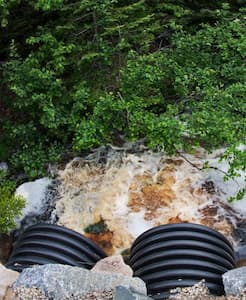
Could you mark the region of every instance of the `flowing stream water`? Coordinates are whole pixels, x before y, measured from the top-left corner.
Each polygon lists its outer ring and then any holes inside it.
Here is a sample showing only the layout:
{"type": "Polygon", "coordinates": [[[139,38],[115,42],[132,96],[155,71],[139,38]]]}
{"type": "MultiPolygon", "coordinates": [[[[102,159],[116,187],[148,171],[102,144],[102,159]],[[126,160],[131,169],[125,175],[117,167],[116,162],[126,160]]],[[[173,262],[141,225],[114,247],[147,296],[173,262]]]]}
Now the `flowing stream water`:
{"type": "MultiPolygon", "coordinates": [[[[85,235],[94,240],[109,254],[115,254],[129,248],[136,237],[151,227],[169,223],[190,222],[207,225],[223,233],[234,244],[235,248],[246,242],[246,198],[232,205],[228,204],[227,199],[238,191],[244,182],[243,176],[226,182],[223,181],[224,174],[228,169],[228,162],[219,163],[219,158],[224,149],[215,151],[211,154],[207,154],[204,149],[199,149],[192,155],[183,153],[179,156],[170,157],[163,153],[155,153],[148,150],[142,145],[138,144],[137,150],[132,146],[121,148],[114,148],[110,146],[100,148],[84,158],[76,158],[67,164],[64,169],[58,171],[55,182],[49,186],[49,193],[43,198],[36,194],[35,207],[37,207],[37,198],[40,200],[40,212],[38,221],[42,220],[63,225],[85,235]],[[202,169],[206,160],[211,167],[206,170],[202,169]]],[[[28,206],[24,215],[38,215],[29,213],[33,204],[30,196],[28,206]]],[[[25,193],[26,189],[22,185],[16,192],[29,198],[25,193]]],[[[45,178],[45,184],[51,184],[45,178]]],[[[22,221],[23,226],[27,221],[22,221]]]]}

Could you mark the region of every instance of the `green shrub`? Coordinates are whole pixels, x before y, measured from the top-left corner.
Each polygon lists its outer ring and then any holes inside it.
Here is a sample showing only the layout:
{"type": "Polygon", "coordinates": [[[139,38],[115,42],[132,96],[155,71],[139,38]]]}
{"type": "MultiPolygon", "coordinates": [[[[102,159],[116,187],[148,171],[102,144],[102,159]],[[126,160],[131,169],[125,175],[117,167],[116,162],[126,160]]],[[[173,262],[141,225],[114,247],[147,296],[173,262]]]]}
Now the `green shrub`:
{"type": "Polygon", "coordinates": [[[49,162],[59,159],[62,149],[68,147],[77,153],[103,144],[145,138],[150,147],[174,153],[179,149],[189,150],[200,145],[210,150],[216,147],[230,147],[231,156],[229,176],[245,168],[245,159],[235,151],[239,145],[245,143],[246,122],[245,91],[246,70],[244,66],[246,49],[245,34],[245,11],[242,1],[194,1],[104,0],[69,1],[57,0],[9,1],[0,0],[0,13],[6,27],[0,34],[0,48],[5,64],[0,70],[1,81],[0,90],[4,109],[0,108],[1,140],[8,140],[9,160],[16,169],[23,169],[31,178],[42,175],[49,162]]]}
{"type": "Polygon", "coordinates": [[[14,195],[15,189],[15,182],[11,180],[8,179],[7,176],[6,172],[1,171],[0,174],[0,233],[6,233],[15,228],[16,225],[15,220],[16,218],[21,216],[21,212],[25,205],[25,201],[22,197],[14,195]]]}

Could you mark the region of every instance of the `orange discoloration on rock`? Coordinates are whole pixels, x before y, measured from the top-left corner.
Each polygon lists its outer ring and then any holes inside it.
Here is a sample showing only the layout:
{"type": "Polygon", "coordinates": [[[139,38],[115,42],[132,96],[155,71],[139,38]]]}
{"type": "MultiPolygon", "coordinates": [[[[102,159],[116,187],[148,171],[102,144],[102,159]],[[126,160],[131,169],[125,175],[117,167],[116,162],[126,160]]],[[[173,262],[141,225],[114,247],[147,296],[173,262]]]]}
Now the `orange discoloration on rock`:
{"type": "Polygon", "coordinates": [[[169,224],[173,224],[185,222],[186,221],[183,221],[177,214],[177,216],[169,218],[168,223],[169,224]]]}
{"type": "Polygon", "coordinates": [[[107,232],[97,233],[85,233],[84,235],[88,238],[92,240],[98,245],[105,251],[107,255],[112,255],[114,251],[113,246],[112,239],[113,241],[113,233],[109,231],[105,231],[107,232]]]}
{"type": "Polygon", "coordinates": [[[141,176],[136,176],[133,181],[129,189],[129,194],[128,207],[134,212],[138,212],[144,209],[146,210],[144,219],[151,220],[157,216],[159,208],[166,206],[175,199],[175,194],[171,187],[175,184],[175,179],[172,173],[175,167],[171,166],[168,166],[158,172],[155,181],[149,174],[145,174],[141,176]]]}
{"type": "Polygon", "coordinates": [[[143,187],[147,186],[151,186],[153,184],[153,180],[150,174],[144,173],[146,174],[140,175],[138,175],[134,177],[131,184],[129,188],[129,196],[128,205],[134,213],[135,212],[139,212],[141,209],[145,204],[145,199],[144,199],[142,191],[143,187]]]}
{"type": "Polygon", "coordinates": [[[174,184],[175,184],[175,178],[170,174],[165,173],[167,172],[162,172],[164,173],[159,173],[157,177],[157,183],[163,185],[170,187],[174,184]]]}
{"type": "Polygon", "coordinates": [[[144,203],[143,199],[140,195],[139,193],[130,193],[129,198],[128,205],[131,209],[132,212],[139,212],[144,205],[144,203]]]}
{"type": "Polygon", "coordinates": [[[193,191],[193,196],[198,197],[204,194],[204,190],[201,188],[195,188],[193,191]]]}
{"type": "Polygon", "coordinates": [[[224,235],[233,243],[232,237],[233,233],[233,226],[230,222],[230,221],[224,218],[223,218],[219,220],[215,220],[215,218],[211,217],[203,217],[201,221],[201,224],[209,227],[213,229],[218,231],[224,235]]]}
{"type": "Polygon", "coordinates": [[[144,199],[145,207],[150,208],[152,207],[156,209],[157,208],[164,205],[167,205],[169,201],[173,200],[175,197],[175,195],[171,188],[156,184],[152,184],[154,185],[143,187],[142,192],[143,197],[144,199]]]}
{"type": "Polygon", "coordinates": [[[114,250],[116,250],[124,248],[126,242],[129,246],[130,245],[133,243],[134,239],[123,227],[121,232],[118,230],[113,236],[112,243],[114,246],[114,250]]]}
{"type": "Polygon", "coordinates": [[[178,166],[182,165],[184,162],[184,160],[183,159],[179,159],[167,158],[165,161],[165,163],[170,164],[174,164],[172,165],[178,166]]]}
{"type": "MultiPolygon", "coordinates": [[[[62,172],[60,177],[62,184],[59,189],[60,200],[56,203],[56,209],[60,224],[66,226],[83,234],[83,229],[103,219],[107,227],[107,232],[87,235],[104,248],[107,253],[120,253],[121,249],[130,248],[134,239],[146,228],[163,224],[185,222],[200,223],[220,231],[231,238],[234,226],[238,223],[237,216],[223,204],[226,192],[217,184],[216,177],[213,183],[208,173],[201,170],[205,161],[198,159],[207,157],[205,150],[199,149],[195,155],[185,153],[181,156],[168,157],[164,155],[155,153],[127,154],[122,156],[117,152],[113,153],[109,152],[107,164],[94,165],[93,160],[97,163],[100,156],[93,154],[88,160],[76,159],[66,167],[66,170],[62,172]]],[[[209,155],[214,160],[220,153],[209,155]]]]}
{"type": "Polygon", "coordinates": [[[234,227],[231,221],[229,216],[230,214],[227,215],[226,210],[229,209],[229,210],[232,208],[228,208],[226,204],[223,203],[218,201],[218,203],[209,205],[199,211],[201,211],[201,224],[207,226],[216,230],[220,232],[225,235],[228,239],[232,241],[231,236],[232,238],[233,234],[234,227]],[[223,215],[219,213],[220,208],[225,210],[225,212],[223,215]]]}
{"type": "Polygon", "coordinates": [[[175,183],[175,180],[173,176],[173,175],[176,170],[176,169],[175,165],[171,164],[159,170],[156,177],[156,182],[161,183],[166,183],[166,185],[169,181],[171,184],[170,180],[172,177],[175,183]]]}
{"type": "Polygon", "coordinates": [[[142,175],[136,175],[133,179],[130,186],[129,191],[139,191],[143,185],[149,185],[153,184],[153,179],[151,175],[146,173],[142,175]]]}

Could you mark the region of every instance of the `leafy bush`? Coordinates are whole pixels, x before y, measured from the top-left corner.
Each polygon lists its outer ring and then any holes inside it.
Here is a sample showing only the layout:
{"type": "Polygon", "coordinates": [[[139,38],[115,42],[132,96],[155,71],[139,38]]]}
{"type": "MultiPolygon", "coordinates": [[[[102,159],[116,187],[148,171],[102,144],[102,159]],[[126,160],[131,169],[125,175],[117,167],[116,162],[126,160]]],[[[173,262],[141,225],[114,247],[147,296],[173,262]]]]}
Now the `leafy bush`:
{"type": "Polygon", "coordinates": [[[8,232],[12,229],[14,229],[16,225],[15,220],[17,217],[21,216],[21,212],[25,205],[25,201],[22,197],[14,195],[15,187],[15,182],[11,180],[8,179],[7,176],[6,172],[1,171],[0,174],[0,233],[4,233],[8,232]]]}
{"type": "Polygon", "coordinates": [[[24,145],[22,149],[21,147],[12,155],[11,160],[12,166],[16,171],[23,170],[29,179],[33,179],[47,175],[48,164],[57,162],[60,160],[61,154],[63,150],[62,146],[56,144],[56,143],[45,146],[45,142],[40,142],[36,144],[29,143],[28,145],[24,145]]]}
{"type": "Polygon", "coordinates": [[[8,158],[17,169],[23,169],[32,178],[43,174],[48,162],[59,159],[64,148],[68,147],[75,152],[87,150],[105,143],[116,143],[145,137],[149,146],[156,149],[161,148],[170,153],[174,153],[179,149],[189,150],[200,145],[210,150],[216,147],[229,147],[230,165],[229,176],[233,176],[245,167],[245,158],[237,153],[238,145],[245,143],[246,122],[245,91],[246,72],[244,64],[246,50],[244,9],[242,1],[158,1],[141,0],[137,1],[107,0],[68,1],[58,0],[8,1],[0,0],[1,16],[4,21],[9,17],[1,34],[4,42],[0,42],[5,63],[0,72],[2,79],[0,87],[3,100],[0,112],[3,141],[8,139],[8,149],[12,149],[8,158]],[[31,14],[37,17],[30,19],[31,14]]]}

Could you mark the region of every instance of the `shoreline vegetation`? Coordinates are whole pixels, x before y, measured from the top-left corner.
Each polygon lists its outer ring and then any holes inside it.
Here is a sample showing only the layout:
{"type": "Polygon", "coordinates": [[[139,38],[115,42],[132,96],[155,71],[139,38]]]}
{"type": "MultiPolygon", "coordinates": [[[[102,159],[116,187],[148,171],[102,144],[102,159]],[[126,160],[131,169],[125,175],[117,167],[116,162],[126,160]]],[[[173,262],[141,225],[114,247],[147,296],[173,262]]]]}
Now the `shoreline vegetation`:
{"type": "MultiPolygon", "coordinates": [[[[209,151],[222,147],[227,149],[221,158],[229,161],[229,169],[224,179],[237,177],[239,173],[245,171],[246,154],[245,149],[239,146],[245,144],[246,121],[245,82],[246,77],[245,58],[246,42],[245,9],[243,0],[217,1],[158,1],[141,0],[137,1],[107,0],[68,1],[60,0],[0,0],[0,160],[8,164],[9,170],[6,180],[17,182],[18,178],[32,180],[46,175],[50,164],[66,161],[70,158],[81,156],[102,145],[110,144],[120,146],[129,141],[145,140],[145,145],[155,151],[164,151],[171,155],[184,151],[190,153],[200,146],[209,151]]],[[[241,199],[246,191],[244,186],[234,200],[241,199]]]]}

